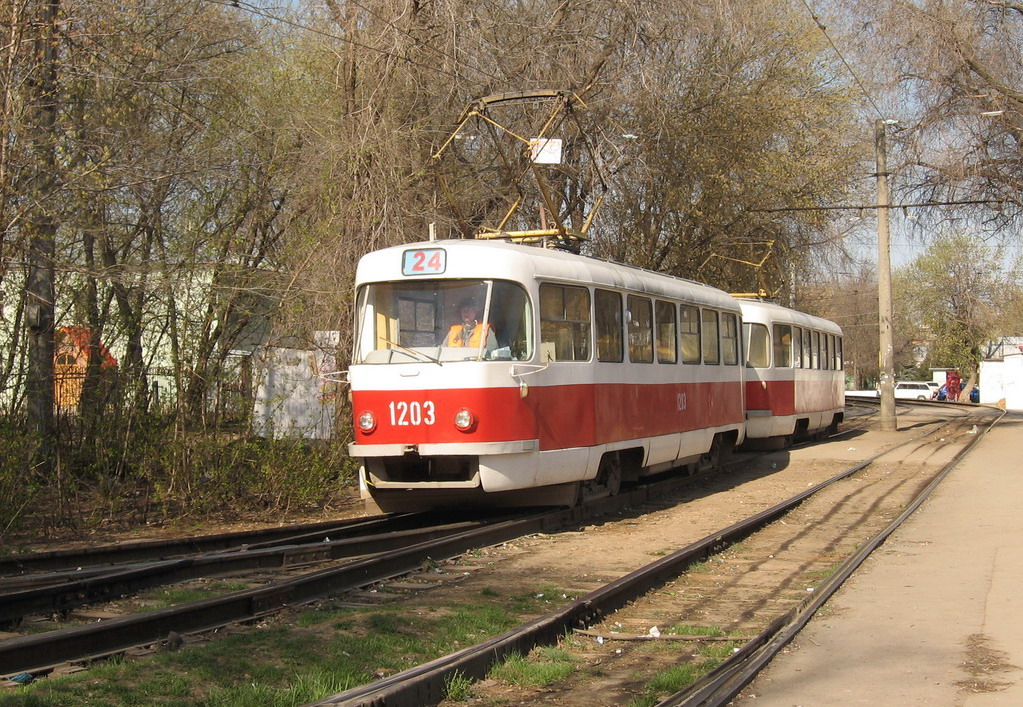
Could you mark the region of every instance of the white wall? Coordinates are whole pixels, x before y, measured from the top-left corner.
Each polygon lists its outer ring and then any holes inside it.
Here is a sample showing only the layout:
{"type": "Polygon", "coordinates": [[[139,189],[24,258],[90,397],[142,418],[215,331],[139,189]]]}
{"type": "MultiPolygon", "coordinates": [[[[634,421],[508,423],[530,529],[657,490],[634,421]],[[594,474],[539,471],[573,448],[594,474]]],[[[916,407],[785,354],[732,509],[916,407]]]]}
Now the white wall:
{"type": "Polygon", "coordinates": [[[322,347],[316,350],[307,350],[261,347],[256,350],[255,376],[257,381],[253,421],[254,433],[258,436],[268,438],[330,439],[334,431],[335,397],[340,389],[335,361],[331,351],[337,346],[339,332],[316,332],[315,342],[322,347]]]}
{"type": "Polygon", "coordinates": [[[980,368],[980,403],[997,404],[1004,400],[1005,408],[1009,410],[1023,410],[1023,354],[1006,355],[1002,361],[982,361],[980,368]]]}

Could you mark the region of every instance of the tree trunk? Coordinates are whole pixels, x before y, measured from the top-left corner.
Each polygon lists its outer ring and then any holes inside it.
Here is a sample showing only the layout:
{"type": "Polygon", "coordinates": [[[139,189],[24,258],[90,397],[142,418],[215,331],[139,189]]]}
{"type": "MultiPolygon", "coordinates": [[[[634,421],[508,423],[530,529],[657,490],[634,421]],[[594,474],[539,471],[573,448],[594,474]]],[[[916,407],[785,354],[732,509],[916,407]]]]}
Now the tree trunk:
{"type": "Polygon", "coordinates": [[[39,10],[40,20],[38,34],[35,39],[33,75],[27,83],[31,105],[31,144],[37,162],[28,189],[29,198],[34,202],[26,224],[29,235],[28,272],[26,287],[26,316],[29,358],[26,384],[27,408],[30,429],[38,438],[40,446],[37,455],[36,466],[47,476],[52,472],[55,452],[54,403],[54,342],[55,310],[54,261],[57,226],[53,211],[56,191],[56,80],[57,76],[56,37],[56,21],[60,0],[42,0],[39,10]]]}

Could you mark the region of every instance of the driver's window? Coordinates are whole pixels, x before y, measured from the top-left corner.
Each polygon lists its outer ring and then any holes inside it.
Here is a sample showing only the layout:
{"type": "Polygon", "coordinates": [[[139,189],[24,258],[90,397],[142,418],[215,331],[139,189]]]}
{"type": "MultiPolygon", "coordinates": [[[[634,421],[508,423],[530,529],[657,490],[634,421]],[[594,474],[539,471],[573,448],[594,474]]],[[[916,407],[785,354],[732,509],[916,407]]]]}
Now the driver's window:
{"type": "Polygon", "coordinates": [[[401,323],[400,344],[407,347],[433,345],[436,339],[436,306],[432,299],[427,300],[399,297],[399,318],[401,323]]]}

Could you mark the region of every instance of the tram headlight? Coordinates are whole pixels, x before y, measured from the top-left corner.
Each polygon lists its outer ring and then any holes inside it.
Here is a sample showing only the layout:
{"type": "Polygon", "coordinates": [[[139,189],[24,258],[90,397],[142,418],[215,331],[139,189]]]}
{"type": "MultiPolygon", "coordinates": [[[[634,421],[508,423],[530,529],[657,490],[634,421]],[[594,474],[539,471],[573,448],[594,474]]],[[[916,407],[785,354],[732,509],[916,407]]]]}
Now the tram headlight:
{"type": "Polygon", "coordinates": [[[473,430],[477,424],[477,419],[475,414],[469,409],[463,408],[456,413],[454,420],[456,428],[463,432],[468,432],[473,430]]]}
{"type": "Polygon", "coordinates": [[[361,431],[368,434],[374,431],[376,427],[376,422],[375,417],[371,411],[364,411],[359,416],[358,421],[358,425],[361,431]]]}

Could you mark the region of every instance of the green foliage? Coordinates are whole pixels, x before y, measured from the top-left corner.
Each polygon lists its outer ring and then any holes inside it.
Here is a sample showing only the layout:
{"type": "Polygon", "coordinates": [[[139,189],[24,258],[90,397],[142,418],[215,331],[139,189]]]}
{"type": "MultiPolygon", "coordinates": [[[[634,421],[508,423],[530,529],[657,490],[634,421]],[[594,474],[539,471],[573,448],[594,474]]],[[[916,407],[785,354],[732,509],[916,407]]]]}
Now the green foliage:
{"type": "Polygon", "coordinates": [[[0,498],[5,499],[0,505],[0,539],[9,531],[16,530],[32,511],[39,498],[46,495],[46,482],[32,467],[37,445],[32,438],[16,426],[0,421],[0,498]]]}
{"type": "Polygon", "coordinates": [[[1003,304],[1018,292],[1018,265],[1007,261],[1000,245],[988,242],[978,235],[957,231],[950,231],[941,234],[922,255],[909,265],[896,272],[894,279],[895,298],[902,312],[901,326],[909,329],[929,345],[929,366],[957,369],[966,376],[976,373],[982,352],[982,345],[997,334],[1004,325],[999,316],[1003,304]]]}
{"type": "Polygon", "coordinates": [[[347,457],[334,448],[287,440],[229,440],[217,435],[197,435],[183,436],[156,449],[150,448],[136,460],[144,477],[159,491],[160,499],[171,509],[187,502],[193,515],[201,515],[225,508],[296,508],[320,501],[338,486],[350,484],[353,477],[344,478],[347,457]]]}
{"type": "Polygon", "coordinates": [[[160,588],[139,594],[139,600],[147,604],[147,610],[153,611],[171,606],[202,600],[250,588],[247,583],[237,582],[214,582],[201,587],[183,588],[160,588]]]}
{"type": "Polygon", "coordinates": [[[269,510],[278,513],[316,507],[355,482],[357,467],[341,445],[297,440],[264,440],[211,432],[176,432],[172,421],[150,418],[133,424],[130,430],[103,432],[96,439],[116,439],[116,443],[96,444],[94,453],[73,444],[62,453],[61,483],[39,478],[30,465],[34,446],[18,427],[0,425],[0,489],[12,503],[0,504],[0,537],[20,529],[30,514],[34,523],[62,523],[139,525],[187,516],[196,520],[269,510]],[[49,510],[40,513],[40,503],[49,510]]]}

